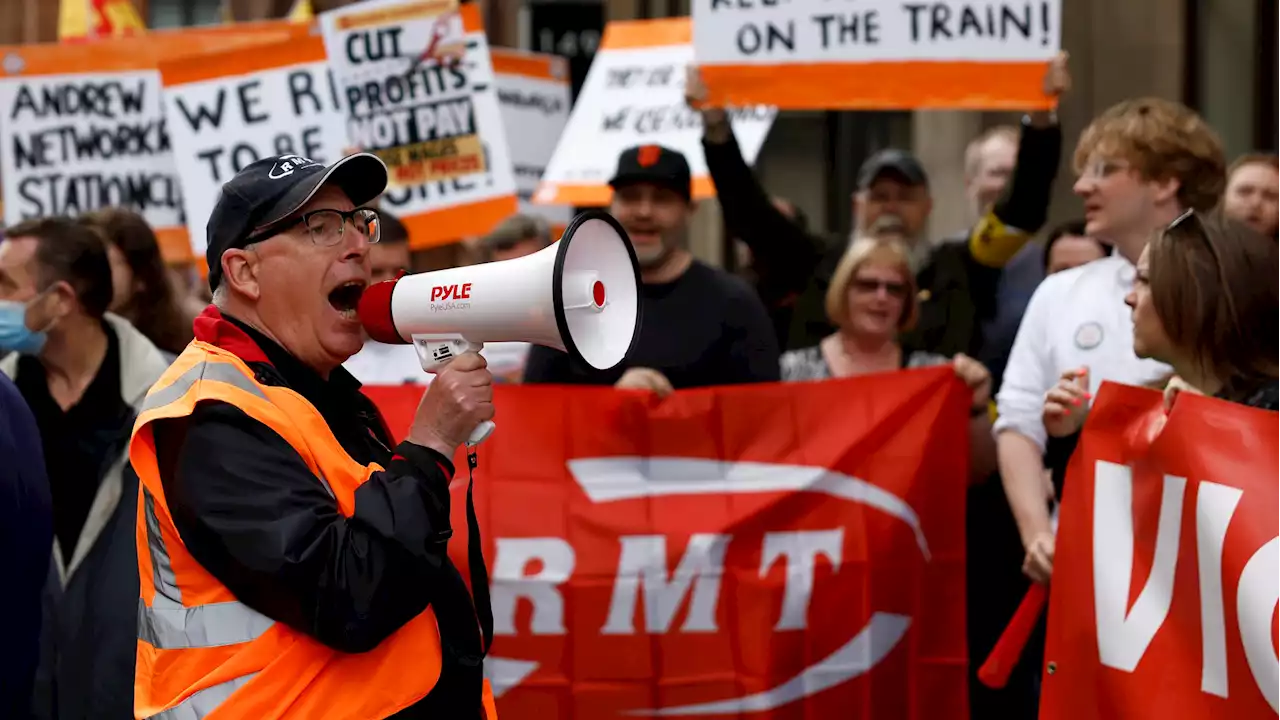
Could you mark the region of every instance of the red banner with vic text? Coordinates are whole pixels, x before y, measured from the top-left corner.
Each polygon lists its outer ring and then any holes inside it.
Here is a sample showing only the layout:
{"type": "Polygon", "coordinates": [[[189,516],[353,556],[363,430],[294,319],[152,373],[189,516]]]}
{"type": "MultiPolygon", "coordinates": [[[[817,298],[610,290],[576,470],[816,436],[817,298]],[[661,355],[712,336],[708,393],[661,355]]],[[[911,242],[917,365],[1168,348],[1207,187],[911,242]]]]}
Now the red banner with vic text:
{"type": "MultiPolygon", "coordinates": [[[[480,448],[475,494],[492,586],[496,640],[486,664],[503,718],[701,717],[782,720],[834,717],[956,720],[967,717],[964,582],[964,502],[968,460],[966,392],[948,367],[809,384],[782,384],[683,391],[660,401],[650,395],[603,388],[497,387],[497,430],[480,448]]],[[[407,428],[422,391],[417,388],[365,388],[398,433],[407,428]]],[[[466,568],[464,478],[454,482],[452,555],[459,568],[466,568]]]]}
{"type": "Polygon", "coordinates": [[[1183,392],[1164,424],[1160,393],[1104,382],[1069,467],[1061,509],[1052,582],[1041,720],[1135,720],[1139,718],[1258,720],[1277,717],[1280,670],[1276,652],[1277,608],[1280,603],[1280,509],[1277,414],[1183,392]]]}

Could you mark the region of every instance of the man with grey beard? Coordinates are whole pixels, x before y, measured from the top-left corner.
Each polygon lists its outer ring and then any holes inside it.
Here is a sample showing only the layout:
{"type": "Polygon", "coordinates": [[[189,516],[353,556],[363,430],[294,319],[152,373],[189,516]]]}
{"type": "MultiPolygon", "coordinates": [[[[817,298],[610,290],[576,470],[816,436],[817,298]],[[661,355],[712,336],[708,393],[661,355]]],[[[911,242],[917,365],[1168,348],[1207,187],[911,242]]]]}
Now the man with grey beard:
{"type": "Polygon", "coordinates": [[[612,371],[600,372],[573,361],[564,353],[536,345],[530,349],[523,382],[534,383],[613,385],[618,388],[651,390],[663,396],[675,389],[780,380],[779,348],[767,310],[753,289],[740,278],[696,260],[687,247],[689,225],[693,210],[691,172],[686,158],[677,151],[652,144],[624,150],[610,185],[615,189],[609,210],[626,231],[641,269],[641,326],[639,336],[626,363],[612,371]]]}

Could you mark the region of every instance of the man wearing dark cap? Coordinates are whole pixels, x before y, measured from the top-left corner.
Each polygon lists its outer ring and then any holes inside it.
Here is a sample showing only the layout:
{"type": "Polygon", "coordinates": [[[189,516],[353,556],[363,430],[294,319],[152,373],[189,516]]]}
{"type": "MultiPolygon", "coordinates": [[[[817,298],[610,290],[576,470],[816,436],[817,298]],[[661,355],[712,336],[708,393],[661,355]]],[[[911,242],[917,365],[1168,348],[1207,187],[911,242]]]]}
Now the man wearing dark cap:
{"type": "Polygon", "coordinates": [[[140,593],[134,705],[137,717],[380,718],[490,718],[495,715],[481,663],[492,636],[492,618],[478,528],[468,523],[473,598],[449,557],[451,457],[479,423],[493,416],[491,380],[482,357],[466,353],[450,363],[426,389],[405,441],[396,445],[375,409],[342,365],[364,342],[356,306],[370,279],[369,246],[381,239],[378,212],[366,207],[386,189],[387,169],[378,158],[361,152],[328,166],[294,155],[271,157],[251,164],[224,185],[207,226],[209,277],[215,302],[195,321],[195,339],[147,394],[130,442],[130,459],[141,480],[137,526],[140,593]]]}
{"type": "Polygon", "coordinates": [[[680,152],[654,144],[624,150],[619,158],[616,172],[610,183],[614,191],[609,210],[626,231],[637,256],[642,278],[642,323],[639,337],[625,365],[606,373],[572,362],[567,354],[539,346],[532,347],[525,368],[524,382],[606,384],[625,389],[649,389],[663,396],[674,389],[779,380],[779,348],[768,315],[754,291],[739,278],[696,260],[688,249],[689,222],[694,210],[691,173],[687,160],[680,152]]]}

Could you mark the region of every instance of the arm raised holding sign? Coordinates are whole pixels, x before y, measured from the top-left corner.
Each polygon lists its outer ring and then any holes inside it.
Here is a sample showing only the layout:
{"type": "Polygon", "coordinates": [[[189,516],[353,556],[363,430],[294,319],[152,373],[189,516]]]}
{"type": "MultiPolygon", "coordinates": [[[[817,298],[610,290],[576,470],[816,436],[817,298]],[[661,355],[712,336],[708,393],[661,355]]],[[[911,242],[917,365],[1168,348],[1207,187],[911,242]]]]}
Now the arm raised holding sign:
{"type": "Polygon", "coordinates": [[[803,289],[827,252],[827,243],[822,239],[811,235],[780,211],[759,183],[744,159],[730,124],[729,115],[723,108],[705,106],[707,90],[696,67],[687,69],[686,102],[701,112],[704,128],[703,147],[709,173],[715,186],[726,228],[731,235],[744,242],[751,250],[760,296],[771,311],[783,306],[794,295],[803,289]]]}
{"type": "MultiPolygon", "coordinates": [[[[994,192],[975,209],[981,219],[956,243],[947,243],[934,253],[924,234],[932,204],[927,176],[918,160],[901,150],[888,150],[869,157],[858,172],[858,191],[854,196],[855,224],[863,232],[896,231],[919,252],[914,254],[923,296],[922,314],[912,344],[933,352],[978,354],[979,326],[994,313],[995,291],[1001,268],[1044,223],[1060,152],[1061,133],[1051,113],[1036,113],[1024,119],[1015,156],[994,179],[994,192]]],[[[696,69],[690,69],[686,90],[686,102],[701,111],[704,124],[703,149],[729,231],[751,248],[760,277],[759,291],[769,305],[779,308],[794,298],[787,347],[810,346],[832,331],[823,314],[821,299],[848,238],[823,239],[803,231],[775,206],[742,158],[726,111],[705,106],[706,90],[696,69]]],[[[1070,87],[1065,53],[1049,64],[1044,79],[1044,93],[1056,97],[1070,87]]]]}

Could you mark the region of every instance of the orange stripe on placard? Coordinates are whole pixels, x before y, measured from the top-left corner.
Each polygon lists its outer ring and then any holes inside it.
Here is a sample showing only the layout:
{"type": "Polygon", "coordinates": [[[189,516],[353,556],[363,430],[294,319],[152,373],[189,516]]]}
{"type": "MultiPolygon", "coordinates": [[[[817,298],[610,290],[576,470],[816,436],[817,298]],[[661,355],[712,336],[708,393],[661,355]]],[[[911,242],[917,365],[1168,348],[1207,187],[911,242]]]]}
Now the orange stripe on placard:
{"type": "Polygon", "coordinates": [[[156,228],[155,232],[163,260],[169,264],[190,263],[195,259],[191,244],[188,230],[183,227],[172,227],[168,228],[156,228]]]}
{"type": "Polygon", "coordinates": [[[361,29],[383,27],[393,25],[402,25],[412,21],[444,15],[453,11],[457,4],[457,0],[428,0],[420,2],[411,2],[369,11],[346,14],[335,21],[335,28],[343,32],[361,29]]]}
{"type": "Polygon", "coordinates": [[[478,4],[473,2],[466,2],[459,9],[463,24],[464,33],[484,33],[484,24],[480,9],[478,4]]]}
{"type": "Polygon", "coordinates": [[[423,214],[400,218],[408,230],[411,248],[417,250],[448,244],[470,237],[487,233],[500,222],[518,211],[518,200],[515,194],[443,209],[423,214]]]}
{"type": "Polygon", "coordinates": [[[688,44],[692,42],[692,28],[690,17],[682,17],[627,21],[608,22],[601,41],[601,49],[615,50],[688,44]]]}
{"type": "Polygon", "coordinates": [[[235,30],[208,30],[204,29],[150,34],[125,38],[103,39],[88,43],[53,43],[7,46],[0,46],[1,73],[8,76],[32,76],[89,73],[122,72],[154,69],[158,62],[191,54],[225,51],[266,42],[278,42],[309,35],[307,26],[276,24],[272,23],[235,30]]]}
{"type": "MultiPolygon", "coordinates": [[[[553,184],[547,183],[533,194],[539,204],[580,206],[585,207],[604,207],[610,204],[613,192],[611,187],[605,184],[600,185],[586,184],[553,184]],[[554,196],[540,197],[544,187],[554,191],[554,196]]],[[[705,176],[693,177],[692,188],[692,196],[694,200],[710,199],[716,197],[715,187],[710,178],[705,176]]]]}
{"type": "Polygon", "coordinates": [[[873,110],[918,109],[1027,110],[1052,108],[1054,99],[1044,95],[1042,88],[1047,62],[941,62],[907,61],[892,62],[791,64],[765,66],[703,65],[700,72],[708,88],[708,104],[726,106],[771,105],[783,110],[873,110]]]}
{"type": "Polygon", "coordinates": [[[563,57],[556,55],[530,52],[498,47],[490,48],[493,69],[495,73],[564,82],[568,82],[567,61],[563,57]]]}
{"type": "Polygon", "coordinates": [[[178,59],[161,62],[159,66],[164,86],[170,87],[220,78],[237,76],[304,64],[323,62],[328,58],[322,37],[309,37],[287,40],[282,42],[258,45],[250,52],[237,49],[213,53],[186,56],[178,59]]]}

